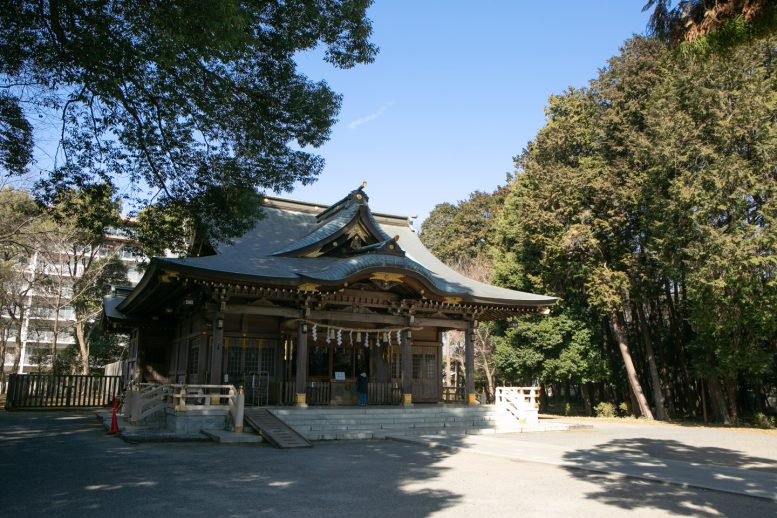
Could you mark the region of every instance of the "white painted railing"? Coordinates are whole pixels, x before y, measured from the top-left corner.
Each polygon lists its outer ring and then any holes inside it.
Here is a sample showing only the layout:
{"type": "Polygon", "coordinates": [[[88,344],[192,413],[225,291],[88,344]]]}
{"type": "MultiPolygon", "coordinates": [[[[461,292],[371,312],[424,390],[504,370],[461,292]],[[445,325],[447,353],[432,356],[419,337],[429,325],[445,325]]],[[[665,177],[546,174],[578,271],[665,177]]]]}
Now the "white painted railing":
{"type": "Polygon", "coordinates": [[[151,415],[166,408],[170,408],[180,412],[204,410],[228,410],[232,417],[236,431],[243,431],[244,403],[245,398],[242,388],[239,392],[233,385],[140,384],[135,384],[129,388],[125,394],[125,415],[129,415],[130,421],[133,425],[151,415]]]}
{"type": "Polygon", "coordinates": [[[495,394],[495,406],[505,414],[514,417],[521,424],[534,425],[538,424],[539,395],[540,387],[497,387],[495,394]]]}
{"type": "Polygon", "coordinates": [[[134,425],[153,414],[163,409],[165,405],[166,393],[165,386],[156,384],[135,384],[128,389],[125,394],[125,415],[129,415],[130,424],[134,425]]]}
{"type": "Polygon", "coordinates": [[[244,419],[244,415],[245,395],[242,387],[236,392],[233,387],[230,391],[230,398],[228,402],[230,414],[232,418],[234,427],[234,431],[239,433],[243,431],[244,419]]]}

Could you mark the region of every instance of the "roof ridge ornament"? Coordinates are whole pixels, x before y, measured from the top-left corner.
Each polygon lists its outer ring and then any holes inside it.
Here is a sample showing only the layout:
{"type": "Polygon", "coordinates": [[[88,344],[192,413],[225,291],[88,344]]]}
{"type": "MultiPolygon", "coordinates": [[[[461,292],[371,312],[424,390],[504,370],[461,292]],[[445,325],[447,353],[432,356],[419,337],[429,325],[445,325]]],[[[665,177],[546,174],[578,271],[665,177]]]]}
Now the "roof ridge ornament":
{"type": "Polygon", "coordinates": [[[361,184],[358,188],[351,192],[347,198],[355,201],[360,204],[365,204],[369,201],[369,197],[364,190],[365,186],[366,188],[367,182],[363,180],[361,184]]]}
{"type": "Polygon", "coordinates": [[[363,181],[359,187],[351,192],[343,198],[328,207],[317,215],[316,218],[319,223],[330,218],[335,214],[348,207],[353,203],[364,206],[368,206],[369,197],[364,190],[366,186],[367,182],[363,181]]]}
{"type": "Polygon", "coordinates": [[[373,252],[401,256],[405,256],[405,252],[398,244],[400,236],[396,234],[394,237],[375,243],[368,245],[357,247],[351,250],[350,254],[355,255],[373,252]]]}

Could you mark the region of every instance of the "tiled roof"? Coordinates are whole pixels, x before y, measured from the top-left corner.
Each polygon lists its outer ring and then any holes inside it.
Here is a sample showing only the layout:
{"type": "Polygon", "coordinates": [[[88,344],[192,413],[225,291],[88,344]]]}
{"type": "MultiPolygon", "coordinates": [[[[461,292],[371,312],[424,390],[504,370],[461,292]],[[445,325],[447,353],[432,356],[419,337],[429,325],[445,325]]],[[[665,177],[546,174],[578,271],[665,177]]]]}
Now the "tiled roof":
{"type": "Polygon", "coordinates": [[[260,282],[279,281],[287,284],[315,281],[334,284],[352,278],[362,272],[371,272],[383,269],[404,272],[421,280],[434,291],[446,296],[458,296],[465,300],[500,304],[546,306],[555,304],[556,298],[496,287],[467,278],[443,264],[426,249],[410,225],[395,218],[388,223],[378,221],[364,204],[356,203],[345,198],[339,207],[321,221],[304,206],[297,212],[291,202],[284,208],[264,207],[265,215],[251,231],[227,244],[219,246],[217,255],[205,257],[176,259],[153,259],[159,268],[176,270],[181,268],[206,274],[232,275],[242,279],[250,278],[260,282]],[[398,244],[406,255],[382,253],[367,246],[360,249],[363,253],[342,257],[333,256],[305,257],[288,256],[296,251],[305,249],[325,240],[336,234],[356,217],[360,207],[366,207],[366,216],[379,232],[378,241],[392,239],[388,236],[399,236],[398,244]]]}

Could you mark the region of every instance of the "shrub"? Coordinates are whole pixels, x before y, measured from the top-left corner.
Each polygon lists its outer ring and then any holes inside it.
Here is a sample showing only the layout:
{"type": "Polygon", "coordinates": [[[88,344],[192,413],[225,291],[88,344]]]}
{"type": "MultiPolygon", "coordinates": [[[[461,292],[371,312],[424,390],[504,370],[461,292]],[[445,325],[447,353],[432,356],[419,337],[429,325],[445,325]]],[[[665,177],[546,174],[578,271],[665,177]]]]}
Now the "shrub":
{"type": "Polygon", "coordinates": [[[754,425],[760,428],[771,429],[777,427],[777,420],[773,417],[768,416],[760,412],[755,412],[753,419],[754,425]]]}
{"type": "Polygon", "coordinates": [[[606,402],[601,402],[594,407],[594,412],[597,417],[615,417],[617,416],[615,407],[612,403],[606,402]]]}

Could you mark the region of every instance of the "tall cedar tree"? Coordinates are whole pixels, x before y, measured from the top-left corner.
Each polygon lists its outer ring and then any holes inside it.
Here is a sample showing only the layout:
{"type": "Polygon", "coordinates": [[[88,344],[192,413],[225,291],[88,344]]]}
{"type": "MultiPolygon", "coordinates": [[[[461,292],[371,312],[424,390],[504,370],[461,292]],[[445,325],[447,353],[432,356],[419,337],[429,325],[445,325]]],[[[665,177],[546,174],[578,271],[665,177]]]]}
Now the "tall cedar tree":
{"type": "Polygon", "coordinates": [[[592,310],[601,319],[621,353],[631,388],[643,416],[652,413],[641,393],[652,394],[653,408],[659,417],[675,412],[690,416],[698,415],[707,392],[715,414],[725,422],[737,419],[743,388],[755,394],[750,410],[767,406],[764,385],[774,376],[777,335],[773,315],[777,301],[775,229],[775,165],[777,158],[774,57],[775,40],[767,38],[734,48],[727,54],[688,59],[665,50],[655,40],[632,39],[587,88],[571,90],[550,100],[547,124],[516,162],[520,168],[497,222],[497,235],[505,252],[495,264],[497,277],[506,284],[561,295],[565,305],[592,310]]]}

